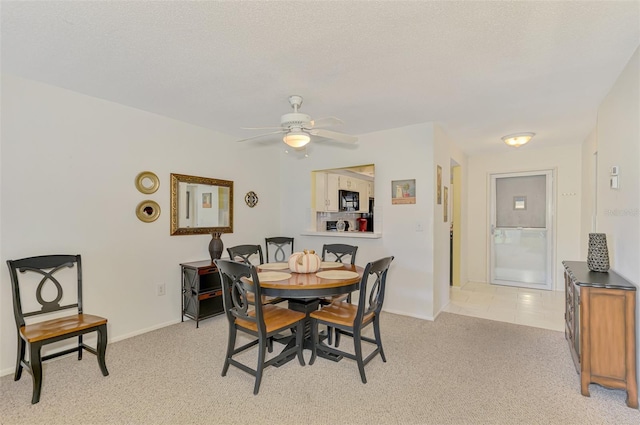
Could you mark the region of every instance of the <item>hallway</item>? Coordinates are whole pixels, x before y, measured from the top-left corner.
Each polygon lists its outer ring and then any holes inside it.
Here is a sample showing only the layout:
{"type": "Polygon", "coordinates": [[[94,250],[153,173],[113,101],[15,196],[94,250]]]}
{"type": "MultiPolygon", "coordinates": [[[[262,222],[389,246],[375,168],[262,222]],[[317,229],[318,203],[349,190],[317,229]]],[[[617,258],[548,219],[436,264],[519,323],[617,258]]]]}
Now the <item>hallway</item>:
{"type": "Polygon", "coordinates": [[[493,285],[482,283],[470,282],[462,287],[450,287],[450,302],[442,311],[452,313],[529,326],[564,332],[565,293],[560,291],[551,291],[493,285]]]}

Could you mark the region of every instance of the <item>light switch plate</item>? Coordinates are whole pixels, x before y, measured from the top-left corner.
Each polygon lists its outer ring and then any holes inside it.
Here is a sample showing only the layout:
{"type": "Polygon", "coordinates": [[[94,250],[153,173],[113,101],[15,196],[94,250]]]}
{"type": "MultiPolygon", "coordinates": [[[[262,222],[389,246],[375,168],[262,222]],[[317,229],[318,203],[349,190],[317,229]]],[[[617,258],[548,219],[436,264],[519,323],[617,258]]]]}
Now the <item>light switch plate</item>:
{"type": "Polygon", "coordinates": [[[611,176],[610,181],[610,188],[613,189],[618,189],[619,187],[619,185],[618,176],[611,176]]]}

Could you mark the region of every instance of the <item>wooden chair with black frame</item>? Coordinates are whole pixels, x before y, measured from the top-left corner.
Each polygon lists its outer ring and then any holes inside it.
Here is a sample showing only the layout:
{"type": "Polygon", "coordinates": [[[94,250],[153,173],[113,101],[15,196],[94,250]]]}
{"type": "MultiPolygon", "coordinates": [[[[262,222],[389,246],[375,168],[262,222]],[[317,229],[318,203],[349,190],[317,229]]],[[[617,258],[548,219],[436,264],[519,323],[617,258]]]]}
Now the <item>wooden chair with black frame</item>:
{"type": "Polygon", "coordinates": [[[265,239],[266,260],[268,264],[270,261],[269,252],[270,254],[270,248],[273,249],[273,256],[274,262],[286,263],[291,255],[294,251],[294,237],[269,237],[265,239]]]}
{"type": "Polygon", "coordinates": [[[283,360],[292,354],[296,354],[301,365],[305,365],[303,354],[303,345],[305,314],[273,305],[254,304],[251,310],[248,298],[249,293],[255,298],[261,298],[261,288],[256,268],[252,265],[233,261],[216,259],[214,261],[220,274],[222,285],[224,310],[228,320],[229,328],[228,342],[222,376],[226,376],[229,366],[232,365],[256,377],[253,394],[258,394],[264,368],[283,360]],[[268,360],[265,360],[268,341],[275,335],[289,328],[295,334],[295,345],[268,360]],[[235,359],[234,356],[258,344],[258,361],[257,368],[253,369],[235,359]],[[256,338],[238,348],[235,347],[238,330],[256,338]]]}
{"type": "MultiPolygon", "coordinates": [[[[260,245],[245,244],[227,248],[229,258],[233,261],[243,262],[247,264],[256,265],[260,265],[264,263],[263,251],[260,245]],[[254,264],[252,260],[257,258],[259,262],[258,264],[254,264]]],[[[262,296],[262,304],[277,304],[284,301],[282,298],[276,297],[272,297],[262,296]]],[[[252,297],[249,302],[253,302],[252,297]]]]}
{"type": "MultiPolygon", "coordinates": [[[[260,245],[245,244],[226,248],[230,259],[230,260],[240,262],[251,265],[254,265],[252,260],[258,260],[258,266],[264,263],[263,251],[260,245]]],[[[261,296],[262,304],[277,304],[285,301],[282,298],[276,297],[261,296]]],[[[268,351],[273,352],[273,338],[269,338],[268,343],[268,351]]],[[[254,304],[255,301],[253,293],[249,293],[247,296],[250,304],[254,304]]]]}
{"type": "MultiPolygon", "coordinates": [[[[331,262],[355,264],[357,249],[358,251],[358,246],[343,244],[324,244],[322,250],[322,254],[321,258],[323,262],[331,262]]],[[[335,302],[339,302],[344,301],[351,302],[351,293],[347,294],[343,294],[338,296],[326,297],[320,299],[320,305],[329,305],[335,302]]],[[[327,341],[330,345],[332,342],[333,336],[332,327],[327,327],[327,341]]]]}
{"type": "Polygon", "coordinates": [[[19,380],[24,367],[32,376],[33,388],[31,404],[39,403],[42,384],[42,362],[47,360],[74,352],[78,352],[78,360],[82,359],[83,351],[87,351],[97,356],[98,364],[103,375],[108,375],[105,359],[107,340],[107,318],[87,314],[83,312],[81,255],[45,255],[7,261],[10,273],[14,312],[18,342],[16,366],[14,380],[19,380]],[[44,345],[74,337],[78,337],[77,346],[43,356],[41,352],[44,345]],[[83,343],[83,335],[92,332],[97,332],[97,340],[96,349],[83,343]],[[74,313],[60,317],[60,310],[70,310],[74,313]],[[31,320],[36,315],[39,319],[50,318],[43,320],[31,320]],[[29,354],[27,360],[26,355],[27,344],[29,354]]]}
{"type": "Polygon", "coordinates": [[[364,367],[378,354],[385,363],[386,359],[382,345],[380,331],[380,314],[384,299],[387,274],[391,263],[394,257],[390,256],[367,264],[359,285],[359,297],[357,306],[346,302],[333,303],[311,313],[312,325],[313,350],[309,364],[313,365],[319,351],[328,354],[339,355],[351,359],[356,360],[363,384],[367,382],[364,367]],[[318,324],[323,324],[334,328],[336,333],[336,341],[335,348],[319,342],[318,324]],[[340,334],[352,336],[354,346],[354,353],[343,351],[338,349],[340,334]],[[377,345],[375,349],[365,358],[362,349],[362,341],[377,345]],[[372,323],[375,339],[363,336],[362,332],[364,328],[372,323]]]}

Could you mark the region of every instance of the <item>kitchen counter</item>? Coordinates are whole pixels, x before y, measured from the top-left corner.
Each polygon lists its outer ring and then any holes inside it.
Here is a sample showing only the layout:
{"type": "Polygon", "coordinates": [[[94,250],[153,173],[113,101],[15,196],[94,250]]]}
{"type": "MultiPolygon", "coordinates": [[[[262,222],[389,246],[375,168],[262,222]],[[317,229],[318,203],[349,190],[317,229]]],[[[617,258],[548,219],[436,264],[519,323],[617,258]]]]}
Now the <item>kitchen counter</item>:
{"type": "Polygon", "coordinates": [[[319,236],[330,237],[353,238],[362,238],[377,239],[382,237],[382,233],[370,232],[348,231],[341,232],[335,231],[305,231],[300,233],[303,236],[319,236]]]}

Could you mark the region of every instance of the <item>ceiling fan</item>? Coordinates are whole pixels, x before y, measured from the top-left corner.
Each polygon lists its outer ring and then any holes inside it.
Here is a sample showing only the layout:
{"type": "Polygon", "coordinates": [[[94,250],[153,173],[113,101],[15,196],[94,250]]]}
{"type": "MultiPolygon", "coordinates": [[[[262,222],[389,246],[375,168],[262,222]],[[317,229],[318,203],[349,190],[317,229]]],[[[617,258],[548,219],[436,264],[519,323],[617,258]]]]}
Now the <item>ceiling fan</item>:
{"type": "Polygon", "coordinates": [[[338,132],[325,129],[324,127],[339,125],[343,123],[340,119],[333,117],[322,118],[314,121],[309,115],[299,112],[299,109],[302,104],[303,98],[297,95],[291,95],[289,99],[293,112],[282,115],[279,127],[261,127],[245,128],[243,129],[254,130],[279,129],[276,131],[266,133],[240,140],[238,142],[243,142],[276,134],[283,134],[283,142],[293,148],[301,148],[308,144],[311,140],[311,136],[333,140],[346,143],[353,143],[357,142],[358,138],[354,136],[338,132]]]}

